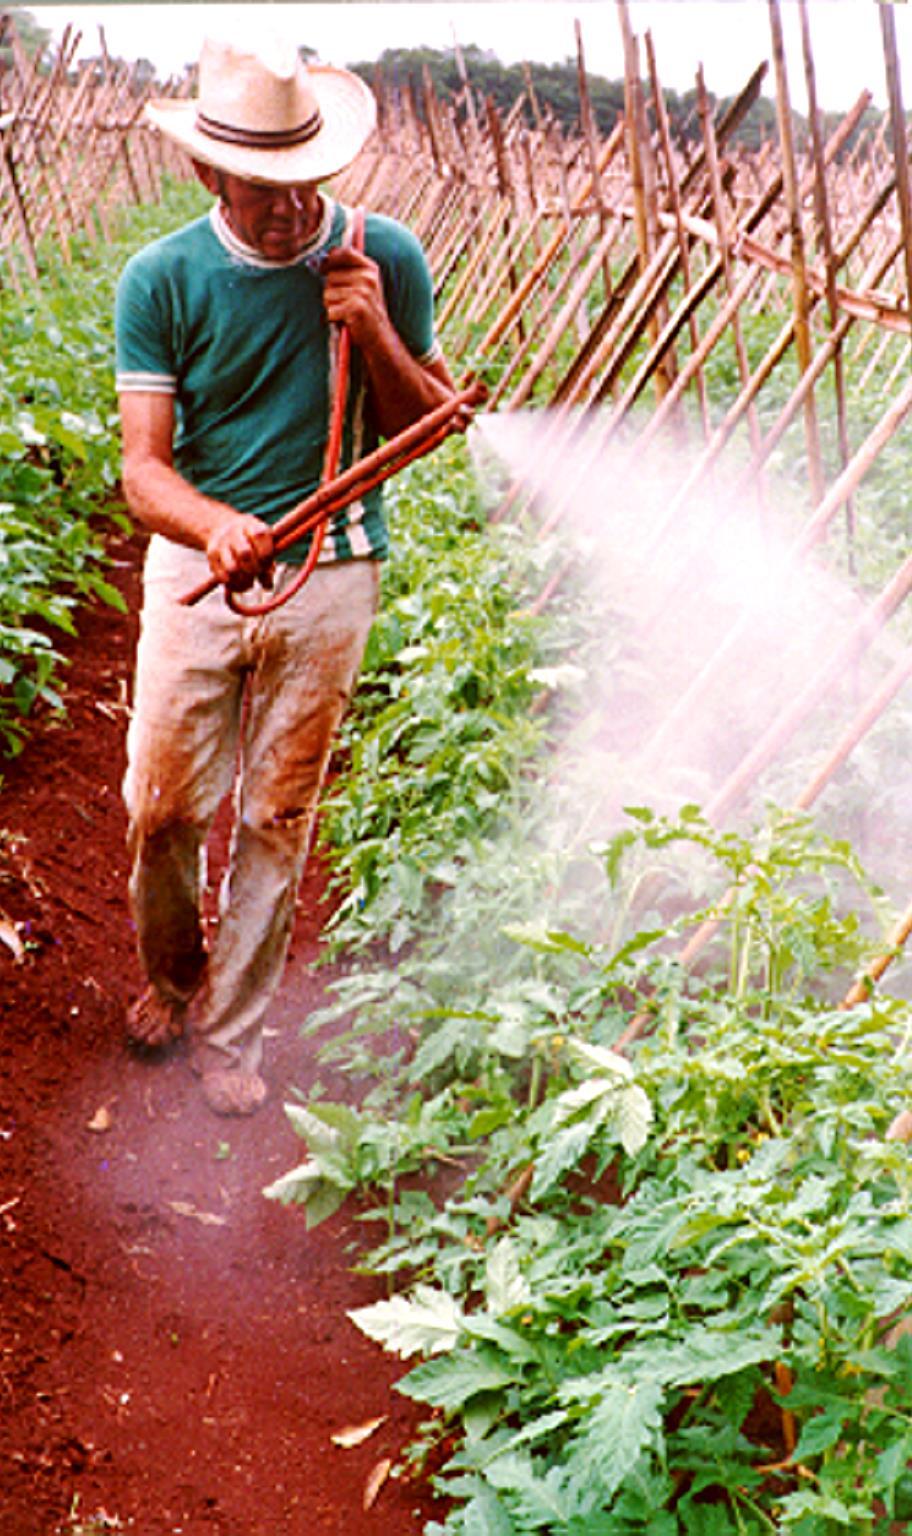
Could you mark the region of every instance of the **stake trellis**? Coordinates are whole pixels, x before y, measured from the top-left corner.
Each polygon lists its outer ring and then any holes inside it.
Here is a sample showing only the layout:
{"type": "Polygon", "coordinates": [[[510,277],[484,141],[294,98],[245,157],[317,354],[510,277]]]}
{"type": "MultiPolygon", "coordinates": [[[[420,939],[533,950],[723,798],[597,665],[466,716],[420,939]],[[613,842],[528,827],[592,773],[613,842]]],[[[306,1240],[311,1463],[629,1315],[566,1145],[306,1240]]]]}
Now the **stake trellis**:
{"type": "MultiPolygon", "coordinates": [[[[493,405],[504,413],[539,408],[547,413],[523,471],[493,515],[535,510],[543,536],[553,532],[612,441],[633,473],[680,423],[698,439],[688,475],[670,499],[666,522],[686,521],[726,450],[741,436],[749,457],[737,484],[746,495],[794,423],[806,442],[808,516],[793,556],[804,561],[831,533],[840,512],[853,534],[853,499],[911,413],[910,334],[905,150],[897,128],[895,41],[885,28],[885,67],[892,82],[890,112],[875,126],[867,90],[825,139],[815,97],[810,17],[802,2],[802,55],[813,117],[806,159],[796,152],[777,0],[770,0],[771,54],[777,64],[778,136],[756,153],[742,153],[732,144],[730,130],[757,97],[765,70],[762,65],[736,101],[730,126],[705,97],[703,147],[685,155],[663,127],[658,78],[661,36],[647,41],[651,94],[645,113],[628,90],[629,119],[600,141],[585,120],[578,149],[564,142],[557,182],[535,187],[537,243],[520,221],[483,282],[449,289],[448,325],[461,355],[473,353],[490,372],[493,405]],[[741,316],[756,311],[779,315],[778,331],[759,360],[741,354],[738,396],[714,421],[704,400],[705,369],[738,330],[741,316]],[[879,420],[854,444],[846,395],[859,381],[861,367],[880,380],[879,420]],[[834,384],[836,461],[828,471],[818,446],[826,407],[821,385],[834,384]],[[777,409],[761,434],[749,432],[752,407],[777,387],[777,409]],[[541,494],[559,461],[560,494],[541,494]],[[580,172],[597,165],[598,196],[580,172]],[[648,200],[642,166],[655,167],[648,200]],[[645,387],[663,378],[652,403],[645,387]],[[514,324],[520,316],[528,322],[520,341],[514,324]]],[[[879,677],[867,678],[868,699],[853,703],[857,665],[911,590],[906,560],[837,634],[824,667],[796,675],[791,693],[764,719],[708,803],[710,818],[722,821],[739,807],[825,702],[834,709],[835,744],[820,743],[822,756],[794,800],[797,810],[812,806],[909,681],[908,649],[879,677]]],[[[737,631],[683,683],[679,716],[700,704],[696,693],[722,664],[750,667],[750,654],[737,656],[737,631]]],[[[644,744],[644,779],[661,749],[674,747],[674,711],[644,744]]],[[[572,555],[550,572],[536,606],[551,602],[574,563],[572,555]]],[[[496,189],[468,162],[464,173],[474,176],[474,208],[492,207],[496,189]]],[[[535,164],[550,168],[544,138],[535,164]]],[[[610,492],[603,512],[610,534],[610,492]]]]}
{"type": "Polygon", "coordinates": [[[10,49],[10,63],[0,71],[0,280],[20,290],[26,282],[39,280],[39,251],[49,241],[67,264],[71,259],[71,243],[76,236],[93,241],[110,236],[112,217],[121,206],[158,200],[164,174],[188,175],[187,159],[144,123],[141,112],[150,94],[180,94],[187,82],[159,84],[141,77],[137,66],[109,59],[102,34],[100,59],[75,63],[81,34],[67,27],[50,68],[25,54],[10,15],[0,15],[0,41],[10,49]]]}
{"type": "MultiPolygon", "coordinates": [[[[816,99],[811,18],[800,0],[802,60],[810,107],[806,154],[796,142],[777,0],[768,0],[777,132],[756,150],[740,147],[737,133],[771,73],[763,59],[724,112],[699,71],[690,139],[672,133],[661,85],[662,34],[635,36],[636,8],[617,0],[625,60],[625,108],[609,132],[599,133],[590,105],[582,28],[576,28],[580,123],[576,132],[561,131],[525,69],[525,89],[507,112],[477,91],[460,50],[458,91],[441,97],[426,70],[404,83],[377,71],[378,129],[362,156],[334,183],[338,196],[407,221],[428,251],[447,352],[456,364],[483,372],[493,410],[547,412],[522,479],[513,483],[493,516],[536,514],[542,537],[553,534],[608,447],[635,473],[670,435],[691,447],[689,463],[658,521],[659,537],[688,521],[729,452],[743,455],[737,493],[754,489],[789,430],[804,433],[807,517],[796,559],[830,535],[837,512],[844,512],[850,541],[857,531],[854,497],[912,411],[910,295],[912,250],[907,129],[890,7],[878,6],[889,108],[878,119],[866,91],[825,138],[816,99]],[[708,369],[734,349],[737,379],[735,399],[714,411],[706,383],[708,369]],[[876,384],[879,418],[862,442],[853,444],[849,394],[876,384]],[[779,318],[761,358],[748,355],[746,319],[758,312],[779,318]],[[837,463],[829,469],[818,446],[833,383],[837,463]],[[561,452],[561,492],[538,514],[545,482],[561,452]],[[759,409],[775,391],[777,410],[761,431],[759,409]]],[[[74,238],[103,239],[118,206],[157,199],[164,175],[189,176],[189,162],[142,120],[148,95],[189,92],[192,79],[152,83],[102,49],[100,60],[76,64],[78,34],[67,30],[49,70],[27,58],[7,17],[0,20],[11,61],[0,75],[0,280],[19,288],[40,279],[41,250],[50,241],[68,261],[74,238]]],[[[811,783],[814,799],[909,678],[906,652],[880,688],[877,709],[857,711],[811,783]]],[[[753,785],[792,732],[758,720],[733,790],[719,786],[710,808],[721,819],[753,785]]],[[[805,679],[779,713],[795,725],[841,677],[871,626],[844,635],[846,661],[826,684],[805,679]]],[[[899,610],[910,587],[905,564],[867,601],[880,620],[899,610]]],[[[718,657],[701,657],[679,691],[690,706],[738,638],[721,640],[718,657]]],[[[538,605],[551,601],[574,564],[564,550],[545,582],[538,605]]],[[[674,710],[643,746],[644,767],[672,736],[674,710]]]]}

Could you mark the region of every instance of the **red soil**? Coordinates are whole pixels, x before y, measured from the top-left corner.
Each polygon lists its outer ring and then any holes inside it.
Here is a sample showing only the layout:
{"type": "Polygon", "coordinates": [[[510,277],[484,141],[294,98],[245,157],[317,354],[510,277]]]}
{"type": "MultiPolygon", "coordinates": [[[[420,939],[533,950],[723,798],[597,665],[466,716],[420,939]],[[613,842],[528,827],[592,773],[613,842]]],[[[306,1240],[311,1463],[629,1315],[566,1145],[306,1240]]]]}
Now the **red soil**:
{"type": "Polygon", "coordinates": [[[318,1071],[297,1026],[322,999],[324,973],[311,974],[320,928],[320,871],[305,878],[289,969],[271,1018],[267,1054],[271,1101],[252,1121],[219,1121],[201,1106],[182,1049],[159,1061],[140,1060],[122,1044],[122,1013],[139,985],[125,897],[124,821],[120,801],[127,681],[135,635],[137,547],[119,548],[115,577],[131,603],[129,619],[96,607],[84,615],[67,676],[67,722],[41,724],[20,759],[3,766],[0,883],[0,936],[16,923],[28,946],[22,960],[0,942],[0,997],[4,1069],[0,1086],[0,1527],[5,1536],[125,1529],[152,1536],[307,1536],[316,1532],[393,1536],[419,1533],[438,1507],[426,1485],[391,1475],[367,1511],[364,1490],[380,1462],[399,1459],[422,1414],[392,1388],[402,1367],[359,1334],[345,1311],[383,1294],[375,1282],[351,1273],[352,1249],[362,1230],[350,1209],[308,1234],[302,1211],[265,1201],[261,1188],[305,1154],[282,1112],[283,1094],[312,1082],[318,1071]],[[385,1421],[357,1448],[342,1449],[330,1436],[385,1414],[385,1421]]]}

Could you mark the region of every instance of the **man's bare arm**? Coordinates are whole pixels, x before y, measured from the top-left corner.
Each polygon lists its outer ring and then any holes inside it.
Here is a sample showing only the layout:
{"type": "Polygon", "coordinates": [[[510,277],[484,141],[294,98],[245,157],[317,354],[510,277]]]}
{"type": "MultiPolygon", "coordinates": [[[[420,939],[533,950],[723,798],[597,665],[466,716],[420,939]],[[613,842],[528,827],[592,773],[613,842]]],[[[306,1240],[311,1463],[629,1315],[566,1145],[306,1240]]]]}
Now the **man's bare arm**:
{"type": "Polygon", "coordinates": [[[269,562],[273,546],[272,532],[266,523],[205,495],[187,482],[173,467],[174,404],[171,395],[131,390],[120,395],[123,448],[122,480],[127,503],[134,518],[150,531],[160,533],[173,541],[206,552],[212,575],[239,588],[269,562]]]}

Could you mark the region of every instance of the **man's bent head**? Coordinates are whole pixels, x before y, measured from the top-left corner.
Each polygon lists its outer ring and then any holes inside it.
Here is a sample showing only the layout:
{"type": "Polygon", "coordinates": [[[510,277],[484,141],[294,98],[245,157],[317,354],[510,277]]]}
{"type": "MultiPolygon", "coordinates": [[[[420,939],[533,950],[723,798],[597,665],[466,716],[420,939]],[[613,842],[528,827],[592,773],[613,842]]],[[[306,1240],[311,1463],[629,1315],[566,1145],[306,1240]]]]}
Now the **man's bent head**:
{"type": "Polygon", "coordinates": [[[273,185],[252,181],[194,160],[195,173],[207,189],[219,196],[224,216],[235,236],[243,243],[269,260],[282,262],[294,260],[310,242],[319,227],[321,215],[321,204],[317,184],[309,181],[298,185],[273,185]]]}

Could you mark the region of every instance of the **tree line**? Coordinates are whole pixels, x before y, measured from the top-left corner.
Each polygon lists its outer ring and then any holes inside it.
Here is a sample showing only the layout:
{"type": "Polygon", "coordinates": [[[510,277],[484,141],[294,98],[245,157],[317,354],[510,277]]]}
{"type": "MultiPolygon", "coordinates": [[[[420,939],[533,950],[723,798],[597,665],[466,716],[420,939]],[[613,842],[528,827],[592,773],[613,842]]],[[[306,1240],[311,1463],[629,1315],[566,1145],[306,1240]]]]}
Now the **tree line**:
{"type": "MultiPolygon", "coordinates": [[[[489,98],[501,114],[507,113],[525,91],[524,113],[531,124],[535,110],[551,115],[564,131],[573,135],[580,129],[580,100],[577,62],[569,58],[554,64],[505,65],[491,52],[472,45],[461,50],[462,65],[476,102],[489,98]],[[529,99],[529,85],[536,101],[529,99]]],[[[377,61],[362,61],[349,66],[372,85],[381,73],[388,84],[402,88],[410,87],[422,112],[422,85],[426,71],[438,96],[449,101],[464,99],[465,82],[456,49],[388,48],[377,61]]],[[[587,72],[587,86],[597,130],[605,137],[625,110],[624,80],[613,80],[587,72]]],[[[684,92],[662,89],[673,138],[684,147],[698,143],[701,135],[696,86],[684,92]]],[[[777,136],[776,105],[770,98],[760,96],[729,142],[753,151],[777,136]]],[[[793,113],[797,148],[805,148],[809,142],[808,121],[800,113],[793,113]]],[[[822,127],[825,138],[834,130],[842,114],[822,114],[822,127]]],[[[715,111],[724,111],[734,98],[709,94],[715,111]]],[[[855,136],[876,116],[870,109],[855,136]]]]}
{"type": "MultiPolygon", "coordinates": [[[[464,70],[477,105],[489,98],[500,113],[506,115],[525,92],[523,110],[531,127],[536,112],[551,116],[565,133],[576,134],[580,127],[580,104],[577,62],[571,58],[555,64],[504,65],[494,53],[470,44],[458,54],[455,48],[441,50],[424,47],[386,49],[378,60],[356,62],[348,66],[373,85],[381,74],[389,85],[412,90],[420,114],[423,110],[423,82],[427,73],[439,98],[464,104],[464,70]]],[[[596,127],[601,135],[607,135],[624,112],[625,83],[587,72],[587,85],[596,127]]],[[[681,93],[668,89],[663,92],[673,138],[686,149],[701,139],[696,87],[681,93]]],[[[760,96],[729,142],[750,151],[777,135],[776,106],[767,96],[760,96]]],[[[38,55],[49,67],[52,60],[51,33],[30,11],[15,8],[2,14],[14,18],[19,36],[29,55],[38,55]]],[[[809,138],[807,120],[800,114],[794,113],[794,134],[799,151],[806,146],[809,138]]],[[[155,67],[147,60],[140,60],[136,85],[151,83],[155,77],[155,67]]],[[[842,153],[847,154],[876,115],[870,108],[842,153]]],[[[10,51],[0,36],[0,71],[11,66],[10,51]]],[[[824,137],[836,127],[840,114],[823,114],[824,137]]],[[[709,95],[716,110],[724,110],[732,98],[709,95]]],[[[314,50],[302,46],[302,55],[311,56],[314,50]]],[[[192,72],[194,64],[186,64],[184,74],[192,72]]]]}

